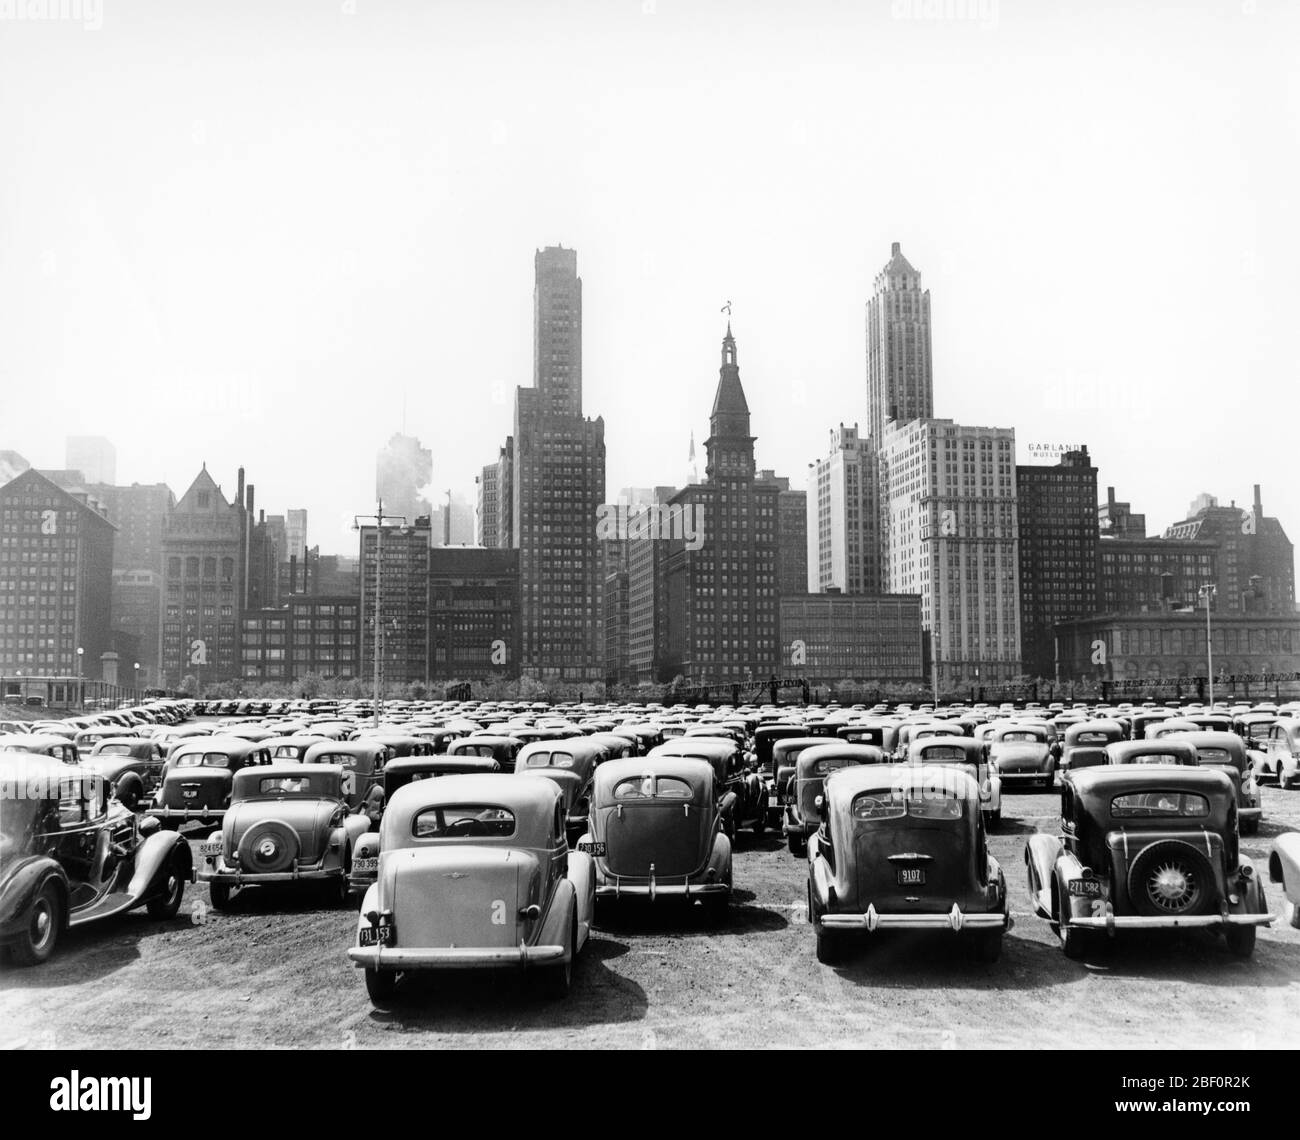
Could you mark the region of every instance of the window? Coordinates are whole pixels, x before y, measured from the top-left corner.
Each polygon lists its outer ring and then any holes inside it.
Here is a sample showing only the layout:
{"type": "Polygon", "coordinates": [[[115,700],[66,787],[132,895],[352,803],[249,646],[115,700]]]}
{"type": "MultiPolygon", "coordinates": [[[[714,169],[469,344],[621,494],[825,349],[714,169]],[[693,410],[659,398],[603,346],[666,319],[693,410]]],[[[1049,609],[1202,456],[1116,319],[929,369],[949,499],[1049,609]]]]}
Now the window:
{"type": "Polygon", "coordinates": [[[415,838],[508,837],[515,833],[515,815],[507,809],[488,805],[447,805],[423,809],[413,820],[413,834],[415,838]]]}
{"type": "Polygon", "coordinates": [[[193,752],[184,754],[176,758],[175,763],[176,768],[193,767],[202,767],[225,768],[229,767],[229,758],[227,754],[218,752],[193,752]]]}
{"type": "Polygon", "coordinates": [[[1117,818],[1138,818],[1167,817],[1193,818],[1209,816],[1209,805],[1206,798],[1194,793],[1157,792],[1131,794],[1117,797],[1112,801],[1112,815],[1117,818]]]}

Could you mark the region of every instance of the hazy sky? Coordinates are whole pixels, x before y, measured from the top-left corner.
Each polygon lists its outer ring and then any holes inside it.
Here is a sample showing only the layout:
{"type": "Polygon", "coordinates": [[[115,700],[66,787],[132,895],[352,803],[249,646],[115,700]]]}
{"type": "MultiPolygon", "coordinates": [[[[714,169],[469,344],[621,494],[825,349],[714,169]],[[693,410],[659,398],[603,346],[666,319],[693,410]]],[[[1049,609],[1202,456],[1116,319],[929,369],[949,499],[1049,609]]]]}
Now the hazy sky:
{"type": "Polygon", "coordinates": [[[434,489],[469,494],[511,426],[514,385],[531,383],[532,253],[548,243],[577,247],[584,286],[584,410],[605,417],[609,498],[624,486],[682,482],[691,430],[702,442],[717,375],[723,303],[729,299],[760,462],[803,483],[833,424],[866,420],[865,306],[873,278],[898,240],[932,293],[936,415],[1015,429],[1022,463],[1031,444],[1087,442],[1107,484],[1163,529],[1203,490],[1248,505],[1252,483],[1300,543],[1298,460],[1300,5],[1284,0],[1147,5],[1029,0],[760,3],[666,0],[547,3],[248,2],[71,4],[81,19],[33,20],[28,0],[0,0],[0,440],[39,466],[61,466],[66,434],[106,434],[118,447],[118,482],[165,480],[181,495],[204,460],[229,494],[242,463],[264,509],[308,508],[310,539],[327,552],[354,552],[351,515],[373,510],[375,451],[403,423],[434,451],[434,489]]]}

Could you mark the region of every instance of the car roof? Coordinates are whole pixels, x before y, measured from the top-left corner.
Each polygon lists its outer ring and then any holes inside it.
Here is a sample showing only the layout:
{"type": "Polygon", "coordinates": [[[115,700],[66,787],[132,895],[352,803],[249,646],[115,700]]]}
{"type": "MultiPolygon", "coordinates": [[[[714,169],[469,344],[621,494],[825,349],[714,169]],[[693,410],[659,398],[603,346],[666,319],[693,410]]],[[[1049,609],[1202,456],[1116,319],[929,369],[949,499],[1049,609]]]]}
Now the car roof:
{"type": "Polygon", "coordinates": [[[260,765],[243,768],[234,774],[234,782],[236,788],[249,783],[258,782],[266,778],[295,778],[299,779],[314,775],[337,776],[341,781],[344,771],[341,766],[331,765],[320,765],[306,766],[293,762],[281,762],[268,765],[260,765]]]}
{"type": "Polygon", "coordinates": [[[1162,789],[1215,792],[1233,796],[1233,786],[1228,776],[1213,767],[1184,766],[1110,765],[1089,767],[1068,772],[1065,777],[1079,794],[1092,797],[1113,796],[1131,790],[1162,789]]]}
{"type": "Polygon", "coordinates": [[[1232,732],[1207,730],[1184,731],[1171,739],[1189,742],[1196,748],[1217,748],[1232,752],[1245,752],[1246,744],[1243,738],[1232,732]]]}
{"type": "Polygon", "coordinates": [[[802,750],[797,759],[797,765],[802,770],[822,760],[834,758],[848,758],[859,764],[881,764],[887,759],[887,754],[879,746],[833,741],[827,743],[825,738],[820,738],[821,742],[802,750]]]}
{"type": "Polygon", "coordinates": [[[507,773],[449,775],[431,780],[414,781],[397,790],[387,802],[381,826],[381,842],[386,849],[394,837],[409,838],[413,817],[427,808],[446,805],[475,804],[495,805],[512,811],[516,817],[516,838],[527,846],[530,835],[537,843],[548,831],[552,815],[563,793],[558,783],[550,779],[515,779],[507,773]]]}
{"type": "Polygon", "coordinates": [[[317,756],[328,754],[363,755],[374,757],[387,750],[388,746],[377,738],[371,737],[345,741],[328,739],[321,740],[312,745],[303,756],[304,761],[311,761],[317,756]]]}
{"type": "Polygon", "coordinates": [[[1184,738],[1175,736],[1148,740],[1111,742],[1105,748],[1112,762],[1123,764],[1131,757],[1166,752],[1187,755],[1194,764],[1196,760],[1196,748],[1184,738]]]}
{"type": "Polygon", "coordinates": [[[583,758],[594,759],[605,751],[599,743],[595,743],[585,736],[573,736],[547,740],[539,740],[525,744],[520,750],[516,759],[516,768],[526,766],[527,759],[538,754],[559,752],[572,754],[575,758],[583,758]]]}
{"type": "Polygon", "coordinates": [[[673,776],[681,779],[695,787],[709,787],[714,779],[714,769],[707,761],[686,757],[648,755],[641,757],[626,757],[608,761],[597,768],[594,784],[595,796],[602,799],[609,794],[615,784],[623,780],[651,774],[658,776],[673,776]]]}
{"type": "Polygon", "coordinates": [[[497,771],[497,762],[494,758],[470,755],[434,754],[436,755],[412,755],[392,758],[385,764],[384,771],[389,775],[407,772],[436,771],[446,768],[466,769],[479,769],[486,773],[497,771]]]}
{"type": "Polygon", "coordinates": [[[171,755],[173,759],[181,755],[196,752],[218,751],[230,754],[243,754],[262,750],[267,747],[266,742],[256,742],[240,737],[221,735],[183,738],[175,743],[175,749],[171,755]]]}
{"type": "Polygon", "coordinates": [[[825,786],[833,799],[843,802],[863,792],[890,790],[895,788],[910,789],[938,784],[959,790],[963,796],[979,801],[979,786],[976,780],[967,773],[942,765],[858,765],[838,770],[828,778],[825,786]]]}

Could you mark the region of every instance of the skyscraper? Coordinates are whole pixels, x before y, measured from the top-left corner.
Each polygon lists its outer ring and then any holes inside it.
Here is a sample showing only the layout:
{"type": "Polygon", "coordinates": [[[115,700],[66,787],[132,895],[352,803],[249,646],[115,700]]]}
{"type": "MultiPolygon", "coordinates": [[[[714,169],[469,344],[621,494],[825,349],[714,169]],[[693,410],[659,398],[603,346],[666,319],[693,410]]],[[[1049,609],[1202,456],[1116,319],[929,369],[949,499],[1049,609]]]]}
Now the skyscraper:
{"type": "Polygon", "coordinates": [[[869,432],[872,443],[878,448],[883,440],[886,423],[892,420],[901,425],[915,419],[933,417],[933,387],[929,291],[921,290],[921,275],[901,253],[900,243],[892,243],[891,258],[875,279],[873,297],[867,302],[867,333],[869,432]]]}
{"type": "Polygon", "coordinates": [[[807,559],[807,492],[790,488],[789,477],[776,476],[773,469],[764,469],[757,474],[760,481],[773,483],[778,488],[777,520],[778,553],[778,590],[781,594],[794,593],[803,594],[807,589],[808,566],[807,559]]]}
{"type": "Polygon", "coordinates": [[[380,628],[381,682],[386,687],[428,680],[430,663],[429,566],[431,539],[430,519],[426,514],[401,525],[385,523],[381,543],[378,529],[372,525],[360,527],[361,675],[369,680],[373,674],[376,646],[376,624],[380,628]],[[376,620],[376,575],[380,575],[378,624],[376,620]]]}
{"type": "Polygon", "coordinates": [[[876,456],[870,441],[859,437],[857,424],[849,427],[841,423],[838,429],[831,429],[829,453],[811,464],[810,488],[807,503],[807,591],[817,593],[835,589],[847,594],[877,594],[880,589],[880,553],[879,496],[876,456]]]}
{"type": "Polygon", "coordinates": [[[603,619],[601,565],[596,522],[605,491],[604,420],[583,418],[581,399],[581,282],[576,274],[576,251],[550,246],[535,256],[534,341],[534,388],[517,388],[513,440],[511,540],[519,551],[522,619],[521,662],[524,672],[543,677],[580,681],[603,678],[603,619]]]}

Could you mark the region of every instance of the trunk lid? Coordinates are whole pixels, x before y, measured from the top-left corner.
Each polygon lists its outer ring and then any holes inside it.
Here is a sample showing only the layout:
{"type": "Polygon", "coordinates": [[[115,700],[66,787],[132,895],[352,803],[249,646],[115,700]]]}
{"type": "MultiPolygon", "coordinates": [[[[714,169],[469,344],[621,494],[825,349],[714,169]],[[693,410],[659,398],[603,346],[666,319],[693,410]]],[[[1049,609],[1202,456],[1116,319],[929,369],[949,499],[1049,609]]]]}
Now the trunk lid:
{"type": "Polygon", "coordinates": [[[856,907],[863,912],[871,904],[880,912],[911,913],[948,912],[955,903],[965,910],[972,885],[971,858],[966,821],[940,822],[906,817],[857,825],[853,841],[856,878],[856,907]],[[925,882],[899,880],[917,873],[925,882]]]}
{"type": "Polygon", "coordinates": [[[529,879],[529,857],[514,849],[471,846],[405,848],[388,854],[393,878],[392,905],[398,946],[417,948],[502,948],[518,946],[524,932],[518,911],[523,904],[519,890],[529,879]]]}
{"type": "Polygon", "coordinates": [[[653,863],[656,877],[683,877],[697,870],[706,860],[709,850],[705,841],[711,832],[712,812],[693,803],[677,801],[624,804],[604,809],[602,833],[606,844],[605,864],[610,873],[627,878],[646,878],[653,863]]]}

